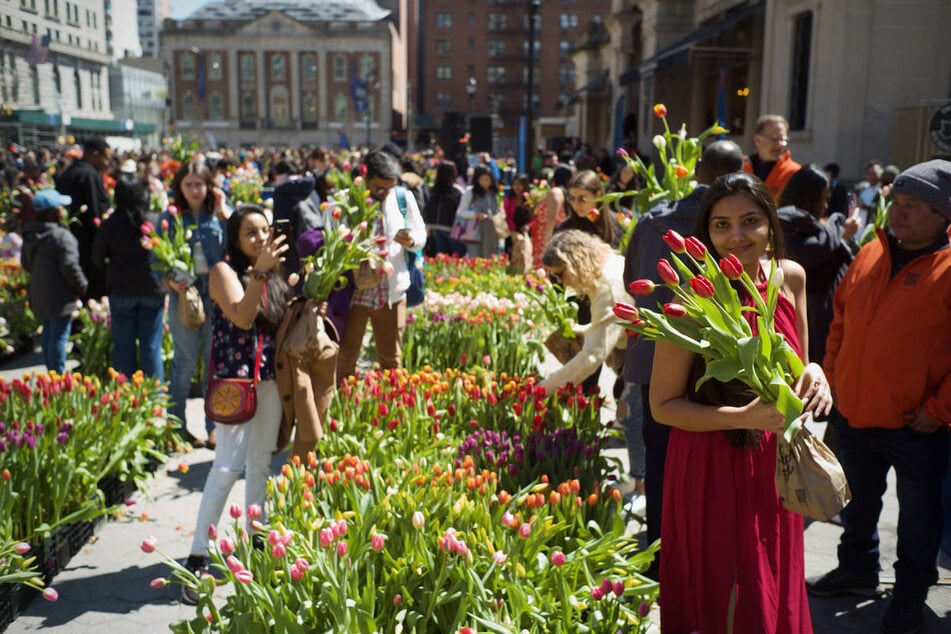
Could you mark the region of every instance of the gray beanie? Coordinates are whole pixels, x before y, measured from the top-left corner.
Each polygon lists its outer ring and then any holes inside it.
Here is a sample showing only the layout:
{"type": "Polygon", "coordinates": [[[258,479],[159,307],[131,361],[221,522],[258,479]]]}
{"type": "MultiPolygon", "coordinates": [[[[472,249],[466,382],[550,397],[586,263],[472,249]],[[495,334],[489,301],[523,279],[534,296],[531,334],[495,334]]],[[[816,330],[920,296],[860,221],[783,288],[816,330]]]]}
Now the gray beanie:
{"type": "Polygon", "coordinates": [[[951,161],[936,159],[912,166],[898,175],[893,184],[891,193],[902,193],[919,199],[925,202],[951,221],[951,161]]]}

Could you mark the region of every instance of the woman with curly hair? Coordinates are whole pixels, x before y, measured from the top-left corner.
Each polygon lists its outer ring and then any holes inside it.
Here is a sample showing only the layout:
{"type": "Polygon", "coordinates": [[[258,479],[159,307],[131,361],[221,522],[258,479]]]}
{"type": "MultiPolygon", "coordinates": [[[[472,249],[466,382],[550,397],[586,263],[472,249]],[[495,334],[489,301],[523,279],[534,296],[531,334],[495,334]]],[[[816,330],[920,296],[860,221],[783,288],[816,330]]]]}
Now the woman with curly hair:
{"type": "Polygon", "coordinates": [[[619,323],[612,310],[617,302],[633,302],[623,283],[624,259],[609,245],[594,235],[577,230],[567,230],[555,234],[543,254],[542,263],[554,278],[589,300],[591,309],[591,323],[573,325],[574,332],[585,335],[582,349],[561,368],[545,379],[541,384],[550,393],[568,383],[579,384],[602,364],[614,349],[622,350],[627,346],[623,327],[619,323]]]}

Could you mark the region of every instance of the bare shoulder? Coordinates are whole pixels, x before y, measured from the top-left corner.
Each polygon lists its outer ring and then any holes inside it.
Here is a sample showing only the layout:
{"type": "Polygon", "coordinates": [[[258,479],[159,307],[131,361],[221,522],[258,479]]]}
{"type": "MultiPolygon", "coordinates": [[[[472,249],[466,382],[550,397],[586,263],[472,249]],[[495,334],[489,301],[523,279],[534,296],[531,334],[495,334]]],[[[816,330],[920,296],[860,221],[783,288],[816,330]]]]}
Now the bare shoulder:
{"type": "Polygon", "coordinates": [[[804,290],[806,283],[806,273],[804,268],[798,263],[792,260],[786,259],[780,259],[779,265],[784,275],[784,287],[790,292],[795,294],[804,290]]]}

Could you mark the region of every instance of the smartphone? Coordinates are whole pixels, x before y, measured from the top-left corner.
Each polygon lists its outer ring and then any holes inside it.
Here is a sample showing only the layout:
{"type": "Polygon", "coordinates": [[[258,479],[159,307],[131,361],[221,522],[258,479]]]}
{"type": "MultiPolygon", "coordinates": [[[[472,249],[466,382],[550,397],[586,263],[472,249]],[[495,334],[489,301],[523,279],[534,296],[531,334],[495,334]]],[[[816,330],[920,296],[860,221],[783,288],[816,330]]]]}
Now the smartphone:
{"type": "Polygon", "coordinates": [[[273,228],[274,239],[281,235],[285,236],[285,241],[289,240],[291,236],[291,231],[290,220],[286,219],[279,219],[274,221],[273,228]]]}

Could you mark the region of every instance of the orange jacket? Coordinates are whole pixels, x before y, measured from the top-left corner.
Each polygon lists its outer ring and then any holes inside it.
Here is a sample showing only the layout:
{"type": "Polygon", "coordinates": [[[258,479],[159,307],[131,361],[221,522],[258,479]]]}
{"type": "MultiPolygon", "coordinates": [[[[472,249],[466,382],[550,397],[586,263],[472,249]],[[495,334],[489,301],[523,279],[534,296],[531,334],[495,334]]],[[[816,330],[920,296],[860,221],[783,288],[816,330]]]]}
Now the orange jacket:
{"type": "Polygon", "coordinates": [[[934,421],[951,426],[951,248],[944,248],[913,260],[891,279],[891,259],[888,240],[880,229],[878,239],[863,248],[847,271],[834,296],[834,316],[827,342],[824,370],[836,394],[839,410],[854,428],[900,428],[906,424],[905,414],[915,414],[922,405],[934,421]]]}
{"type": "MultiPolygon", "coordinates": [[[[773,196],[774,201],[778,203],[779,197],[786,184],[792,175],[801,169],[801,165],[792,160],[790,151],[786,149],[776,162],[764,183],[773,196]]],[[[744,157],[743,171],[749,173],[753,173],[752,165],[748,157],[744,157]]]]}

